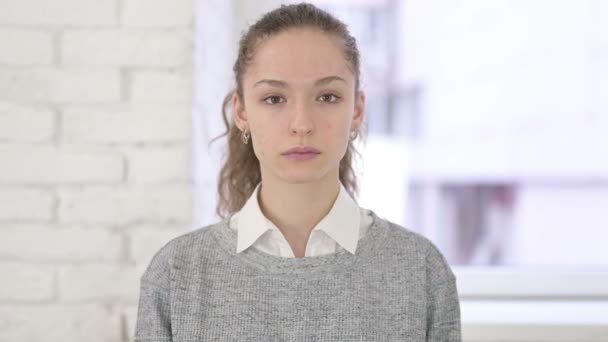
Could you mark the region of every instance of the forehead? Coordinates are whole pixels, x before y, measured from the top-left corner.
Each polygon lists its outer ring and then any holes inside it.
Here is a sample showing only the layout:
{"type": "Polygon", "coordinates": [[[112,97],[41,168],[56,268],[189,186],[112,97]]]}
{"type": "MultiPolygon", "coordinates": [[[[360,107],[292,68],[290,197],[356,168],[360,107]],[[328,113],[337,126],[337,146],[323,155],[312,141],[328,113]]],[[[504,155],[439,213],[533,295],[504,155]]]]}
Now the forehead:
{"type": "Polygon", "coordinates": [[[251,84],[262,78],[280,79],[290,83],[311,83],[320,78],[330,75],[337,75],[352,83],[353,76],[343,53],[340,40],[333,36],[314,29],[302,28],[300,29],[291,29],[271,37],[260,43],[256,49],[252,62],[247,69],[243,79],[245,83],[251,84]]]}

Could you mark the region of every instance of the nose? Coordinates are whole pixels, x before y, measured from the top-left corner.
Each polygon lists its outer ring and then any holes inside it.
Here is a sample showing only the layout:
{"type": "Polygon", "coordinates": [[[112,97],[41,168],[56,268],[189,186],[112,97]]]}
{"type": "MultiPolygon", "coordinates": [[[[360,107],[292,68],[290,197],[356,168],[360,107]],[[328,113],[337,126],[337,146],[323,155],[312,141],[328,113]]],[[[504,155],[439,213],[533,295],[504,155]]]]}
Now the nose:
{"type": "Polygon", "coordinates": [[[290,130],[291,134],[300,135],[309,135],[313,132],[314,124],[310,114],[312,114],[310,108],[305,104],[299,104],[294,107],[294,115],[292,120],[290,124],[290,130]]]}

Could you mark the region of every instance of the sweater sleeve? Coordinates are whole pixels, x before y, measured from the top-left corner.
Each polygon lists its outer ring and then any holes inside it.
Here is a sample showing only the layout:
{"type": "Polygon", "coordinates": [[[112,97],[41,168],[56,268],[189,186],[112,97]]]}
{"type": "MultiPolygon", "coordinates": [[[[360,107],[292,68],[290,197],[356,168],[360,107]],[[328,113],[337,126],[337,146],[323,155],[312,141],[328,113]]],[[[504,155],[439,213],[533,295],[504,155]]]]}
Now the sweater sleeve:
{"type": "Polygon", "coordinates": [[[445,258],[435,246],[431,244],[427,256],[427,304],[427,342],[461,342],[461,328],[460,307],[456,283],[456,279],[445,258]]]}
{"type": "Polygon", "coordinates": [[[153,257],[149,265],[140,279],[140,291],[135,329],[135,341],[148,342],[172,341],[170,302],[170,279],[171,264],[169,246],[165,244],[153,257]]]}

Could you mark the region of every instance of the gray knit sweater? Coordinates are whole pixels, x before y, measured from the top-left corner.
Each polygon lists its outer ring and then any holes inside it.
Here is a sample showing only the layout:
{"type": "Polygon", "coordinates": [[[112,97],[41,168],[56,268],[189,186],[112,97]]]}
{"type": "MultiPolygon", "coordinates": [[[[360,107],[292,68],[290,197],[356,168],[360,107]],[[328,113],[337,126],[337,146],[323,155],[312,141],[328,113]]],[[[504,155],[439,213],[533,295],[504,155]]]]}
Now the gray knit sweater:
{"type": "Polygon", "coordinates": [[[228,227],[229,218],[180,236],[169,242],[156,253],[141,278],[140,296],[135,331],[135,341],[440,341],[461,341],[460,312],[455,277],[443,256],[428,239],[380,217],[370,210],[374,220],[367,234],[361,239],[354,255],[343,249],[336,254],[298,258],[288,258],[270,255],[252,248],[236,254],[236,233],[228,227]]]}

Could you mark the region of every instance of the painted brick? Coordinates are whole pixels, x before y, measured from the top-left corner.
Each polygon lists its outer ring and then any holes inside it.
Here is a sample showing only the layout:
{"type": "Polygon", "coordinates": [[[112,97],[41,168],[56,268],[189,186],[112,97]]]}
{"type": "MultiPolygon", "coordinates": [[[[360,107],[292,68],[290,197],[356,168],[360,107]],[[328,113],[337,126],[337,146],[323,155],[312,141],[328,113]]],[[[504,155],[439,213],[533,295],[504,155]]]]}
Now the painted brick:
{"type": "Polygon", "coordinates": [[[182,71],[138,71],[133,73],[133,80],[130,91],[132,103],[185,103],[190,104],[192,97],[192,86],[191,71],[180,70],[182,71]]]}
{"type": "Polygon", "coordinates": [[[19,305],[0,305],[0,341],[43,341],[47,342],[76,341],[98,342],[121,341],[121,315],[117,312],[107,309],[106,304],[99,304],[65,305],[61,304],[19,305]]]}
{"type": "Polygon", "coordinates": [[[189,35],[185,32],[169,32],[146,30],[131,31],[105,30],[103,31],[81,31],[64,33],[63,39],[61,60],[63,64],[74,66],[112,66],[161,67],[185,65],[191,61],[192,45],[189,35]],[[91,53],[91,51],[99,51],[102,53],[91,53]]]}
{"type": "Polygon", "coordinates": [[[127,160],[128,170],[127,178],[128,182],[137,184],[144,183],[184,182],[188,182],[190,178],[190,149],[188,144],[168,147],[149,147],[124,149],[127,160]],[[159,160],[164,161],[159,164],[159,160]]]}
{"type": "Polygon", "coordinates": [[[128,143],[189,141],[190,137],[191,122],[190,109],[185,106],[173,107],[151,107],[129,110],[102,110],[98,109],[88,110],[78,110],[66,111],[63,116],[63,125],[62,129],[64,140],[71,142],[118,143],[128,143]]]}
{"type": "Polygon", "coordinates": [[[55,125],[56,116],[54,112],[48,109],[38,106],[20,106],[12,104],[0,102],[0,141],[17,142],[42,142],[51,140],[55,133],[55,125]]]}
{"type": "Polygon", "coordinates": [[[166,186],[126,187],[114,187],[94,186],[76,190],[66,189],[60,190],[59,220],[63,223],[93,223],[116,224],[122,225],[143,222],[161,223],[166,222],[174,222],[185,223],[191,219],[191,188],[184,185],[170,185],[166,186]]]}
{"type": "Polygon", "coordinates": [[[40,68],[22,69],[0,68],[0,100],[32,103],[70,104],[93,103],[114,103],[119,101],[121,97],[121,79],[117,69],[100,70],[40,68]]]}
{"type": "Polygon", "coordinates": [[[46,265],[38,265],[22,263],[4,262],[0,262],[0,272],[3,276],[0,282],[0,301],[17,301],[34,302],[52,299],[54,294],[54,287],[53,283],[54,279],[53,270],[52,266],[46,265]]]}
{"type": "Polygon", "coordinates": [[[106,261],[117,261],[121,256],[123,240],[118,233],[103,229],[61,228],[50,227],[46,225],[22,225],[10,224],[0,230],[0,259],[46,262],[53,261],[57,262],[106,261]]]}
{"type": "Polygon", "coordinates": [[[116,154],[96,153],[85,151],[70,151],[48,146],[8,145],[1,145],[0,150],[0,159],[4,164],[0,171],[0,183],[27,184],[69,184],[91,182],[116,182],[122,180],[124,167],[122,157],[116,154]]]}
{"type": "Polygon", "coordinates": [[[189,27],[193,25],[194,11],[194,0],[175,0],[171,1],[163,0],[124,0],[124,4],[121,21],[123,26],[128,27],[189,27]]]}
{"type": "Polygon", "coordinates": [[[50,65],[53,61],[53,37],[51,33],[35,30],[29,30],[9,28],[0,28],[0,42],[3,42],[0,46],[0,65],[14,65],[18,66],[39,65],[50,65]]]}
{"type": "Polygon", "coordinates": [[[121,265],[75,265],[73,266],[62,266],[58,273],[59,297],[62,302],[80,302],[90,300],[102,301],[111,300],[136,303],[139,291],[139,276],[137,275],[133,266],[121,265]]]}
{"type": "Polygon", "coordinates": [[[21,188],[12,186],[10,187],[0,187],[0,220],[5,221],[31,221],[42,222],[52,220],[55,202],[53,195],[48,190],[29,188],[21,188]]]}
{"type": "Polygon", "coordinates": [[[72,26],[80,26],[91,27],[115,25],[118,20],[117,10],[118,0],[57,0],[49,1],[27,0],[0,0],[0,25],[29,26],[39,27],[40,26],[51,26],[55,27],[72,26]]]}

